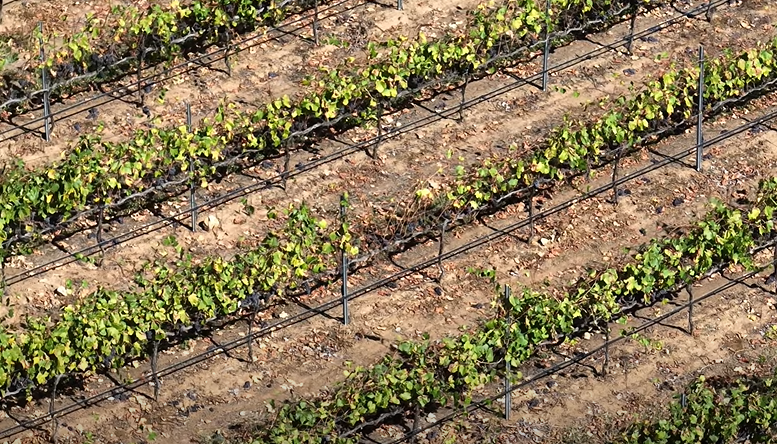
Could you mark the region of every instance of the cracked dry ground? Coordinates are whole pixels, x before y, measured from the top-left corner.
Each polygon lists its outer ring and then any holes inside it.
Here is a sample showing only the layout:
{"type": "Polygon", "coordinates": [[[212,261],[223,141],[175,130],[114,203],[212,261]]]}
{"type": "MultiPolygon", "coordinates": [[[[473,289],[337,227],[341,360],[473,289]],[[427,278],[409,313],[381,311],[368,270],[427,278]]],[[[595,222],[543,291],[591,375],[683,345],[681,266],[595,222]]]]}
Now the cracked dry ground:
{"type": "MultiPolygon", "coordinates": [[[[635,246],[653,236],[661,236],[698,218],[710,196],[732,201],[732,192],[751,188],[759,177],[773,174],[775,137],[771,131],[738,137],[709,151],[703,174],[692,172],[687,165],[674,165],[649,174],[625,186],[630,191],[615,208],[603,197],[580,202],[569,210],[537,223],[537,241],[525,246],[523,231],[444,263],[445,273],[439,285],[430,279],[438,273],[436,269],[414,275],[352,302],[352,322],[347,328],[338,324],[338,311],[274,333],[258,341],[250,364],[244,348],[209,360],[162,380],[159,402],[150,401],[151,387],[116,397],[60,419],[56,435],[60,442],[86,442],[91,435],[96,442],[135,442],[146,439],[152,429],[163,442],[192,442],[236,424],[249,423],[268,413],[267,401],[315,393],[341,379],[344,361],[367,365],[388,352],[396,339],[417,337],[424,331],[436,339],[490,316],[491,286],[466,274],[466,267],[497,267],[499,282],[536,286],[564,284],[585,268],[623,259],[622,247],[635,246]]],[[[253,201],[254,205],[283,205],[292,200],[309,200],[326,190],[330,194],[314,204],[323,214],[331,214],[338,191],[347,189],[353,195],[355,218],[369,212],[360,202],[379,201],[408,194],[415,180],[428,180],[453,164],[445,156],[447,149],[473,163],[493,149],[547,130],[564,110],[580,113],[579,103],[626,92],[629,85],[666,66],[653,63],[654,55],[665,51],[680,63],[690,63],[686,49],[696,47],[700,36],[714,54],[715,45],[739,48],[760,37],[740,24],[771,17],[772,11],[757,4],[722,12],[711,25],[691,20],[658,35],[661,43],[638,42],[636,59],[613,53],[553,77],[552,84],[581,92],[578,100],[559,93],[539,94],[526,87],[466,111],[463,123],[443,121],[384,144],[378,162],[359,155],[291,181],[286,193],[271,191],[253,201]]],[[[159,239],[174,231],[164,232],[109,252],[100,270],[73,264],[11,289],[20,305],[40,306],[39,310],[55,309],[65,301],[51,301],[52,290],[69,278],[98,282],[120,282],[120,262],[130,271],[153,252],[159,239]]],[[[517,402],[515,417],[542,425],[530,430],[530,439],[552,436],[552,432],[572,425],[567,410],[585,418],[595,393],[577,379],[560,375],[546,394],[540,389],[520,394],[542,409],[523,410],[526,403],[517,402]]],[[[212,214],[224,223],[222,232],[190,235],[180,228],[176,234],[184,246],[198,246],[197,254],[234,249],[238,236],[263,232],[263,220],[241,217],[239,204],[220,208],[212,214]]],[[[739,327],[719,330],[721,337],[731,334],[751,335],[751,328],[728,303],[713,299],[697,311],[699,339],[709,346],[708,356],[725,356],[713,353],[716,338],[700,336],[715,326],[725,325],[708,312],[739,327]]],[[[246,333],[244,323],[236,322],[215,331],[211,338],[196,340],[162,353],[160,368],[246,333]]],[[[520,204],[447,236],[446,250],[526,216],[520,204]]],[[[673,153],[694,144],[690,135],[680,135],[622,163],[624,174],[645,164],[661,153],[673,153]]],[[[613,352],[613,379],[620,370],[663,356],[636,348],[613,352]]],[[[675,333],[676,347],[671,347],[667,332],[666,345],[685,372],[698,356],[675,333]]],[[[397,269],[394,265],[380,263],[350,278],[353,289],[397,269]]],[[[436,245],[424,245],[394,259],[400,265],[409,265],[436,254],[436,245]]],[[[87,381],[86,388],[71,395],[78,399],[110,386],[107,375],[87,381]]],[[[502,75],[469,85],[467,94],[476,94],[507,82],[502,75]]],[[[37,417],[49,411],[44,401],[13,411],[15,417],[37,417]]],[[[710,135],[742,122],[732,114],[707,125],[710,135]]],[[[52,424],[18,436],[24,442],[47,441],[52,424]]],[[[553,54],[560,58],[589,50],[594,44],[581,41],[553,54]]],[[[278,306],[261,316],[283,318],[303,309],[297,305],[278,306]]],[[[568,188],[541,202],[547,208],[579,193],[568,188]]],[[[773,96],[760,99],[748,113],[757,115],[772,107],[773,96]]],[[[418,107],[386,120],[385,125],[397,124],[424,110],[418,107]]],[[[303,304],[333,298],[335,289],[322,289],[303,304]]],[[[149,368],[144,363],[138,369],[123,371],[114,378],[139,375],[149,368]]],[[[603,41],[620,37],[625,29],[621,27],[598,37],[603,41]]],[[[590,186],[607,183],[610,171],[602,171],[590,186]]],[[[626,408],[635,396],[621,394],[623,402],[613,415],[626,408]]],[[[613,389],[614,379],[601,382],[600,392],[613,389]]],[[[57,400],[57,406],[73,402],[66,395],[57,400]]],[[[590,408],[591,415],[601,416],[604,407],[590,408]]],[[[377,432],[389,436],[397,431],[388,427],[377,432]]],[[[357,129],[345,137],[365,137],[357,129]]],[[[644,17],[644,26],[661,17],[644,17]]],[[[770,311],[759,312],[766,321],[770,311]]],[[[622,393],[632,386],[628,379],[622,393]]],[[[636,377],[650,381],[649,374],[636,377]]],[[[528,73],[537,65],[522,68],[528,73]]],[[[14,424],[6,417],[3,426],[14,424]]],[[[600,382],[589,376],[583,381],[600,382]]],[[[729,298],[744,298],[735,292],[729,298]]]]}

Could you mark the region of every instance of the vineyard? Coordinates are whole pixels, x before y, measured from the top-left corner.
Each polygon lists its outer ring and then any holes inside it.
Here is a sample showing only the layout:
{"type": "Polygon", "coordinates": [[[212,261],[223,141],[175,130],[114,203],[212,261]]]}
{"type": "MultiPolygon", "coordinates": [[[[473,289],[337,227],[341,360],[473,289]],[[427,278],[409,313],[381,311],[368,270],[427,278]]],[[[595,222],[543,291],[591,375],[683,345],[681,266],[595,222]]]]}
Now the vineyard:
{"type": "Polygon", "coordinates": [[[0,402],[0,443],[454,443],[458,442],[565,443],[646,443],[770,442],[776,439],[777,315],[777,12],[770,2],[714,0],[698,3],[657,0],[406,0],[226,0],[53,3],[6,1],[0,9],[0,402]]]}

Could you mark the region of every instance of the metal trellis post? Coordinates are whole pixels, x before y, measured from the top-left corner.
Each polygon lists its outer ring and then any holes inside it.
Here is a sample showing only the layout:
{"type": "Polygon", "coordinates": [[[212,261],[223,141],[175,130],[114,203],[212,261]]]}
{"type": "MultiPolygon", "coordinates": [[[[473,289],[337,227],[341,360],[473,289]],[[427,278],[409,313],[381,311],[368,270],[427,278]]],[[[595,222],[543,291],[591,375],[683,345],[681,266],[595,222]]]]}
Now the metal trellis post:
{"type": "Polygon", "coordinates": [[[403,0],[397,0],[397,10],[403,10],[403,0]]]}
{"type": "Polygon", "coordinates": [[[702,171],[703,151],[703,133],[702,128],[703,122],[704,100],[704,49],[703,45],[699,45],[699,66],[700,72],[699,76],[698,93],[697,123],[696,140],[697,145],[696,150],[696,169],[700,172],[702,171]]]}
{"type": "Polygon", "coordinates": [[[153,376],[154,386],[154,397],[155,401],[158,401],[159,389],[160,382],[159,381],[157,368],[158,360],[158,351],[159,341],[154,338],[153,348],[153,352],[151,362],[153,376]]]}
{"type": "MultiPolygon", "coordinates": [[[[52,121],[50,107],[50,93],[48,81],[48,71],[44,65],[41,69],[43,91],[44,117],[44,140],[48,143],[51,139],[52,121]]],[[[43,26],[42,22],[38,22],[40,51],[40,59],[42,63],[45,63],[45,52],[43,44],[43,26]]]]}
{"type": "Polygon", "coordinates": [[[707,9],[705,13],[705,17],[708,22],[711,22],[713,18],[714,13],[713,0],[709,0],[708,3],[707,9]]]}
{"type": "MultiPolygon", "coordinates": [[[[6,281],[5,270],[5,253],[0,256],[0,277],[2,280],[0,283],[0,302],[2,299],[5,295],[7,287],[6,281]]],[[[777,256],[777,247],[775,250],[777,256]]]]}
{"type": "Polygon", "coordinates": [[[444,275],[444,269],[442,266],[442,256],[444,248],[444,238],[445,232],[447,228],[448,223],[448,219],[445,219],[443,222],[440,235],[438,253],[438,258],[437,265],[440,272],[436,282],[440,283],[444,275]]]}
{"type": "MultiPolygon", "coordinates": [[[[191,214],[191,231],[196,233],[197,225],[197,217],[198,217],[196,205],[195,192],[194,163],[194,160],[192,156],[189,163],[189,172],[191,176],[190,185],[190,195],[189,195],[191,214]]],[[[189,103],[186,103],[186,114],[187,130],[191,133],[192,127],[191,107],[189,103]]]]}
{"type": "Polygon", "coordinates": [[[379,103],[377,109],[377,138],[371,156],[373,159],[377,158],[378,152],[379,147],[382,141],[383,136],[382,131],[382,125],[383,107],[382,103],[379,103]]]}
{"type": "MultiPolygon", "coordinates": [[[[767,284],[775,282],[777,282],[777,242],[774,246],[773,251],[773,260],[772,265],[774,268],[772,275],[767,280],[767,284]]],[[[4,273],[3,274],[3,288],[5,288],[4,273]]],[[[4,259],[3,262],[4,264],[4,259]]]]}
{"type": "MultiPolygon", "coordinates": [[[[511,365],[509,357],[509,354],[505,353],[505,377],[504,381],[505,387],[505,419],[509,421],[511,416],[512,403],[511,394],[512,396],[511,381],[511,365]]],[[[507,331],[505,336],[506,340],[505,347],[509,351],[509,342],[512,319],[511,317],[510,302],[510,287],[507,285],[504,286],[504,300],[506,315],[506,327],[507,331]]]]}
{"type": "Polygon", "coordinates": [[[463,121],[463,112],[465,101],[465,97],[466,91],[469,81],[469,72],[465,73],[466,76],[464,84],[461,91],[461,99],[459,109],[459,121],[463,121]]]}
{"type": "Polygon", "coordinates": [[[58,431],[59,423],[58,418],[54,414],[54,406],[58,385],[62,376],[61,374],[56,376],[53,382],[53,386],[51,396],[50,398],[49,413],[50,420],[54,423],[54,429],[51,435],[51,441],[56,442],[56,436],[58,431]]]}
{"type": "Polygon", "coordinates": [[[101,266],[105,255],[105,252],[102,240],[102,228],[104,220],[105,202],[105,195],[102,190],[99,194],[100,198],[98,218],[98,224],[95,238],[98,246],[102,255],[99,265],[101,266]]]}
{"type": "Polygon", "coordinates": [[[249,362],[254,363],[253,348],[253,326],[255,318],[258,312],[258,301],[255,301],[252,308],[249,316],[248,331],[247,339],[248,341],[248,350],[249,362]]]}
{"type": "Polygon", "coordinates": [[[230,61],[229,57],[230,51],[231,36],[229,32],[230,31],[226,31],[226,37],[227,41],[225,47],[225,64],[227,71],[229,77],[232,77],[232,73],[230,61]]]}
{"type": "MultiPolygon", "coordinates": [[[[347,253],[344,248],[341,255],[342,271],[342,295],[343,317],[343,324],[348,326],[349,322],[348,295],[348,260],[347,253]]],[[[346,197],[341,195],[340,211],[341,223],[345,223],[346,207],[346,197]]]]}
{"type": "Polygon", "coordinates": [[[546,12],[545,41],[543,58],[542,87],[543,92],[547,91],[547,88],[549,80],[548,68],[549,64],[550,38],[550,22],[551,0],[547,0],[546,5],[546,12]]]}
{"type": "Polygon", "coordinates": [[[289,145],[292,141],[288,139],[284,145],[285,152],[284,157],[284,170],[282,174],[282,188],[285,192],[287,185],[287,180],[290,174],[290,150],[289,145]]]}
{"type": "Polygon", "coordinates": [[[638,6],[636,1],[632,1],[631,6],[632,12],[630,22],[630,29],[626,47],[628,54],[632,54],[633,38],[636,21],[638,10],[638,6]]]}
{"type": "Polygon", "coordinates": [[[605,358],[603,364],[601,373],[603,376],[607,374],[609,362],[609,354],[610,332],[609,325],[607,322],[605,325],[605,346],[604,350],[605,358]]]}
{"type": "Polygon", "coordinates": [[[418,437],[418,428],[420,417],[420,404],[416,403],[414,410],[414,416],[412,429],[411,433],[410,444],[416,444],[418,437]]]}
{"type": "Polygon", "coordinates": [[[140,44],[138,46],[138,60],[137,83],[137,87],[140,101],[140,105],[143,106],[145,99],[145,93],[142,87],[142,73],[144,54],[145,50],[143,42],[145,40],[145,36],[141,36],[140,40],[140,44]]]}
{"type": "Polygon", "coordinates": [[[530,190],[530,194],[528,202],[528,207],[530,231],[529,236],[526,243],[530,243],[534,236],[535,227],[534,226],[534,204],[533,204],[536,191],[536,183],[532,183],[530,190]]]}
{"type": "Polygon", "coordinates": [[[318,0],[314,0],[314,10],[313,27],[312,25],[315,45],[318,46],[319,44],[318,21],[319,14],[318,11],[318,0]]]}
{"type": "Polygon", "coordinates": [[[616,152],[616,157],[613,169],[612,178],[613,201],[616,206],[618,203],[618,198],[617,181],[616,183],[617,177],[619,164],[622,154],[622,147],[619,147],[616,152]]]}
{"type": "Polygon", "coordinates": [[[688,313],[689,333],[691,335],[695,334],[694,333],[693,312],[694,298],[692,287],[692,284],[688,283],[686,287],[686,291],[688,292],[689,296],[689,309],[688,313]]]}

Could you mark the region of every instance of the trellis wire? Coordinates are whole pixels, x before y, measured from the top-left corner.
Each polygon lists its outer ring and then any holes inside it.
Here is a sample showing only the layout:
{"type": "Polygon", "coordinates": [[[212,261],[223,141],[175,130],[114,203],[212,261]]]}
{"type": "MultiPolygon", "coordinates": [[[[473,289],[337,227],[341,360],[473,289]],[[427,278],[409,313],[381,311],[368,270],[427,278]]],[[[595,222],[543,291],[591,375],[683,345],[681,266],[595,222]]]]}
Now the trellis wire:
{"type": "MultiPolygon", "coordinates": [[[[647,321],[630,331],[635,334],[659,324],[689,308],[695,304],[714,296],[743,283],[765,269],[777,264],[777,262],[770,263],[735,279],[730,280],[716,289],[710,291],[694,301],[690,301],[679,306],[668,312],[647,321]]],[[[536,374],[523,380],[510,388],[511,392],[530,385],[542,379],[560,372],[571,366],[576,365],[593,356],[610,346],[625,340],[629,337],[622,335],[607,341],[586,353],[577,354],[559,363],[540,371],[536,374]]],[[[453,412],[397,439],[391,441],[385,444],[400,444],[423,432],[439,426],[460,416],[468,414],[485,407],[494,401],[507,395],[506,389],[483,400],[475,402],[464,408],[453,412]]]]}
{"type": "MultiPolygon", "coordinates": [[[[81,106],[90,101],[115,94],[123,95],[131,88],[127,87],[119,87],[114,90],[103,93],[96,96],[91,99],[85,100],[69,106],[52,114],[59,114],[81,106]]],[[[219,53],[224,52],[224,47],[209,54],[179,64],[163,71],[163,73],[168,73],[180,67],[184,67],[219,53]]],[[[29,125],[40,121],[40,119],[36,119],[15,127],[0,131],[0,136],[17,129],[31,130],[29,125]]],[[[557,37],[562,37],[573,32],[579,32],[585,28],[572,28],[565,32],[558,33],[557,37]]],[[[0,108],[4,107],[11,103],[20,103],[26,99],[12,99],[1,105],[0,108]]],[[[511,57],[514,53],[510,53],[505,56],[497,56],[488,63],[511,57]]],[[[667,21],[682,18],[689,14],[693,14],[698,7],[692,10],[667,21]]],[[[84,76],[61,83],[59,86],[65,86],[77,80],[84,80],[84,76]]],[[[143,82],[149,84],[154,84],[152,80],[157,76],[156,74],[144,79],[143,82]]],[[[590,26],[604,21],[605,20],[596,19],[588,22],[586,26],[590,26]]],[[[262,36],[260,35],[245,39],[241,44],[246,43],[262,36]]],[[[288,23],[283,27],[302,21],[308,17],[304,17],[288,23]]],[[[332,9],[351,0],[345,0],[335,5],[330,6],[329,9],[332,9]]],[[[166,80],[176,75],[169,75],[155,81],[158,82],[166,80]]],[[[246,48],[242,48],[236,52],[241,52],[249,48],[257,45],[258,43],[246,48]]],[[[653,26],[652,31],[648,30],[650,34],[658,31],[653,26]]],[[[102,104],[104,105],[116,99],[114,96],[110,100],[102,104]]],[[[208,64],[214,63],[220,59],[213,59],[208,64]]],[[[723,2],[728,0],[714,0],[717,2],[723,2]]],[[[12,136],[2,140],[7,140],[17,136],[12,136]]],[[[280,30],[280,28],[271,28],[274,30],[280,30]]],[[[31,94],[37,94],[41,92],[37,91],[31,94]]],[[[301,26],[296,29],[301,29],[305,26],[301,26]]],[[[76,113],[74,113],[64,117],[68,117],[76,113]]],[[[659,24],[655,26],[660,26],[663,24],[659,24]]]]}
{"type": "MultiPolygon", "coordinates": [[[[212,205],[218,205],[229,200],[257,189],[267,187],[263,185],[251,185],[234,191],[202,204],[194,208],[199,208],[212,205]]],[[[153,222],[123,235],[118,236],[105,242],[112,246],[116,245],[120,242],[143,235],[142,231],[155,226],[160,227],[168,223],[166,220],[153,222]]],[[[309,170],[316,166],[341,157],[348,154],[349,149],[357,150],[357,146],[351,146],[329,158],[325,158],[320,161],[313,164],[309,164],[300,169],[299,173],[309,170]]],[[[33,276],[35,272],[40,272],[48,267],[52,264],[55,264],[63,259],[57,259],[30,271],[13,276],[9,280],[17,282],[33,276]]],[[[472,103],[482,101],[516,87],[519,82],[517,82],[500,89],[484,95],[470,101],[472,103]]],[[[94,254],[94,250],[89,247],[82,249],[80,253],[72,253],[71,256],[75,261],[74,255],[83,253],[94,254]]],[[[417,123],[421,123],[426,119],[438,120],[433,116],[429,116],[418,120],[417,123]]],[[[412,123],[404,127],[402,132],[410,131],[413,127],[412,123]]],[[[559,65],[560,66],[566,65],[571,67],[573,60],[559,65]]],[[[522,80],[521,84],[529,83],[530,79],[526,80],[522,80]]],[[[654,30],[649,33],[657,32],[658,28],[650,28],[654,30]]],[[[533,217],[530,217],[530,222],[533,227],[533,217]]],[[[530,205],[530,212],[533,212],[533,205],[530,205]]],[[[664,24],[668,26],[672,19],[671,19],[664,24]]],[[[177,217],[180,215],[177,214],[170,217],[177,217]]],[[[437,116],[437,118],[442,118],[445,116],[437,116]]],[[[533,229],[530,236],[533,236],[533,229]]],[[[583,58],[588,57],[585,54],[583,58]]]]}
{"type": "MultiPolygon", "coordinates": [[[[371,144],[375,142],[375,138],[364,142],[353,145],[349,145],[345,148],[321,159],[310,163],[297,170],[297,174],[300,174],[322,164],[336,160],[371,144]]],[[[520,86],[530,83],[543,74],[536,74],[524,79],[518,78],[515,82],[482,95],[468,101],[469,106],[473,106],[508,92],[520,86]]],[[[589,59],[605,53],[620,43],[616,42],[612,44],[603,46],[550,68],[552,70],[561,70],[573,66],[581,61],[589,59]]],[[[265,187],[260,184],[253,184],[233,191],[195,207],[200,208],[212,205],[219,205],[232,199],[265,187]]],[[[419,119],[390,134],[393,136],[400,135],[446,117],[454,112],[445,111],[419,119]]],[[[637,36],[650,35],[672,25],[685,17],[686,13],[669,19],[637,34],[637,36]]],[[[155,225],[160,227],[167,224],[166,219],[147,224],[130,233],[112,238],[105,242],[114,245],[118,243],[120,238],[125,238],[155,225]]],[[[124,199],[116,205],[133,198],[153,192],[155,188],[151,188],[143,192],[124,199]]],[[[10,279],[25,276],[22,280],[34,275],[32,270],[12,277],[10,279]]],[[[39,270],[45,268],[62,260],[61,258],[38,267],[33,270],[39,270]]],[[[275,177],[267,179],[267,183],[274,180],[283,179],[285,175],[281,174],[275,177]]],[[[74,217],[87,216],[92,211],[85,211],[74,217]]],[[[174,214],[169,218],[177,218],[182,214],[174,214]]],[[[176,185],[175,181],[164,185],[169,186],[176,185]]],[[[85,248],[80,252],[87,252],[92,248],[85,248]]],[[[223,162],[215,166],[222,165],[229,162],[223,162]]],[[[69,254],[72,259],[76,253],[69,254]]],[[[728,0],[716,0],[722,3],[728,0]]],[[[381,136],[380,141],[385,136],[381,136]]]]}
{"type": "MultiPolygon", "coordinates": [[[[727,100],[720,103],[713,108],[713,110],[719,108],[723,108],[729,103],[735,102],[740,99],[737,98],[735,99],[727,100]]],[[[770,117],[763,117],[757,120],[752,124],[757,124],[764,121],[764,119],[768,119],[770,117]]],[[[210,202],[211,204],[215,201],[217,201],[225,198],[225,196],[220,197],[210,202]]],[[[533,224],[534,217],[530,217],[530,224],[533,224]]],[[[529,207],[531,208],[530,212],[533,211],[533,204],[529,207]]],[[[27,277],[31,277],[31,272],[28,272],[27,277]]],[[[148,224],[148,227],[153,226],[153,225],[157,223],[148,224]]],[[[22,274],[12,277],[13,278],[19,277],[22,274]]],[[[139,230],[145,229],[146,227],[141,227],[139,230]]],[[[89,251],[88,249],[84,249],[83,252],[89,251]]],[[[46,267],[42,265],[40,269],[44,268],[46,267]]],[[[409,127],[405,127],[405,129],[410,129],[409,127]]],[[[123,236],[118,237],[113,239],[117,239],[123,236]]],[[[536,183],[532,185],[536,187],[536,183]]],[[[200,205],[201,208],[204,205],[200,205]]],[[[709,144],[705,144],[705,146],[709,144]]],[[[742,126],[745,127],[747,126],[742,126]]],[[[661,130],[664,131],[666,130],[661,130]]],[[[78,253],[73,253],[76,254],[78,253]]]]}
{"type": "MultiPolygon", "coordinates": [[[[204,63],[201,62],[220,53],[224,53],[226,48],[220,48],[209,53],[179,63],[158,73],[153,74],[140,80],[144,84],[152,84],[167,80],[181,74],[166,75],[177,69],[192,66],[207,67],[225,58],[223,55],[204,63]]],[[[305,15],[276,27],[270,27],[271,31],[283,33],[266,40],[260,40],[267,36],[263,34],[258,34],[244,39],[235,45],[242,45],[259,40],[255,43],[232,52],[232,56],[265,42],[277,39],[283,36],[305,28],[308,25],[301,25],[289,31],[283,29],[302,22],[308,19],[310,15],[305,15]]],[[[106,105],[121,96],[127,95],[133,85],[137,85],[138,79],[129,86],[118,87],[87,99],[81,100],[55,112],[51,113],[52,117],[82,106],[90,102],[98,100],[104,97],[110,97],[110,100],[97,106],[106,105]]],[[[49,86],[48,90],[52,92],[63,87],[98,76],[103,71],[86,74],[49,86]]],[[[23,103],[46,92],[46,88],[28,93],[25,98],[15,99],[10,99],[0,105],[1,110],[11,105],[23,103]]],[[[15,127],[0,131],[1,136],[18,129],[29,131],[35,130],[29,125],[44,121],[44,118],[37,118],[15,127]]],[[[337,3],[327,6],[326,10],[330,10],[355,0],[342,0],[337,3]]],[[[127,57],[111,66],[116,66],[131,59],[138,59],[137,55],[133,57],[127,57]]],[[[336,16],[346,12],[342,11],[326,16],[327,18],[336,16]]],[[[3,141],[17,137],[23,133],[18,135],[7,137],[3,141]]],[[[77,111],[61,118],[69,117],[81,111],[77,111]]],[[[172,44],[179,44],[183,41],[175,40],[172,44]]],[[[196,68],[191,67],[183,72],[196,68]]]]}
{"type": "MultiPolygon", "coordinates": [[[[252,336],[231,341],[215,349],[193,356],[157,372],[158,377],[170,375],[217,355],[239,347],[258,337],[303,321],[342,304],[342,299],[338,298],[302,312],[263,328],[252,336]]],[[[394,274],[362,287],[349,295],[349,299],[360,297],[386,285],[435,264],[439,258],[433,258],[402,270],[394,274]]],[[[525,226],[526,221],[520,221],[498,231],[473,240],[444,254],[444,259],[449,259],[501,238],[525,226]]],[[[117,386],[84,400],[59,409],[51,414],[58,417],[80,410],[83,406],[98,402],[114,394],[116,390],[132,390],[150,381],[144,377],[134,383],[117,386]]],[[[695,147],[682,151],[674,156],[670,156],[619,179],[619,185],[635,179],[669,165],[693,153],[695,147]]],[[[544,218],[560,212],[583,200],[591,198],[610,189],[610,185],[604,185],[542,212],[537,218],[544,218]]],[[[706,147],[715,145],[777,116],[776,112],[755,120],[705,142],[706,147]]],[[[22,424],[0,431],[0,438],[11,436],[27,428],[46,422],[48,415],[26,421],[22,424]]],[[[523,381],[517,386],[511,386],[512,391],[521,387],[527,382],[523,381]]],[[[623,338],[616,338],[609,343],[614,343],[623,338]]],[[[695,301],[700,302],[704,297],[695,301]]],[[[497,398],[506,394],[502,393],[497,398]]],[[[601,348],[594,351],[598,352],[601,348]]]]}

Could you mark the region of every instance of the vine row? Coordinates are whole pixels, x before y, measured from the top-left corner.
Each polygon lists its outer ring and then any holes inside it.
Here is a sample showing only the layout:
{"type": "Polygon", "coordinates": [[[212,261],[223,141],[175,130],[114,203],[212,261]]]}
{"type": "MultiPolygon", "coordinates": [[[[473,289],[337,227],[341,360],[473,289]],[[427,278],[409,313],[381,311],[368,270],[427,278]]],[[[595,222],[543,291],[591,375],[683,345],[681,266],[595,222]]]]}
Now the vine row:
{"type": "Polygon", "coordinates": [[[713,200],[710,212],[683,236],[654,240],[638,249],[631,262],[621,267],[592,271],[560,296],[538,292],[525,287],[505,303],[499,316],[460,336],[433,342],[428,339],[399,343],[396,353],[369,367],[357,367],[346,371],[346,380],[315,400],[291,401],[275,407],[276,413],[257,429],[251,443],[356,443],[365,424],[376,426],[375,419],[411,411],[415,408],[463,407],[472,402],[473,390],[504,375],[502,370],[507,361],[514,367],[524,362],[544,343],[564,340],[597,323],[605,322],[622,315],[635,304],[643,306],[671,297],[672,293],[702,278],[711,272],[733,264],[755,267],[753,254],[764,241],[771,242],[774,231],[774,217],[777,206],[777,178],[760,182],[755,200],[746,212],[713,200]]]}
{"type": "MultiPolygon", "coordinates": [[[[134,279],[136,290],[118,291],[100,287],[80,302],[66,306],[57,317],[26,317],[19,332],[10,331],[7,326],[0,326],[0,386],[8,397],[24,392],[28,397],[36,386],[73,374],[90,374],[124,366],[130,360],[150,354],[149,346],[193,329],[199,331],[208,321],[267,303],[272,296],[280,296],[303,285],[306,278],[334,269],[342,251],[352,255],[357,253],[346,222],[330,227],[325,220],[313,217],[305,205],[286,209],[282,227],[269,233],[252,249],[229,260],[211,256],[201,261],[194,261],[190,254],[185,254],[173,237],[166,238],[164,244],[176,251],[174,255],[150,261],[134,279]]],[[[271,211],[268,215],[272,221],[280,215],[271,211]]]]}
{"type": "Polygon", "coordinates": [[[654,422],[644,421],[632,425],[617,442],[625,444],[667,444],[671,443],[692,444],[703,442],[772,442],[777,436],[777,386],[773,377],[761,378],[751,375],[733,380],[723,377],[708,378],[701,376],[688,387],[671,403],[668,417],[654,422]]]}
{"type": "MultiPolygon", "coordinates": [[[[370,233],[367,251],[398,250],[419,239],[437,236],[445,220],[449,227],[472,220],[479,215],[493,211],[511,202],[526,201],[538,188],[550,186],[593,171],[597,166],[609,163],[696,123],[699,75],[699,68],[669,69],[648,82],[642,89],[599,105],[607,111],[595,118],[571,119],[565,116],[563,123],[555,127],[547,137],[532,147],[528,154],[517,154],[520,144],[511,144],[506,155],[492,156],[471,167],[457,166],[452,174],[442,180],[435,178],[435,187],[424,184],[417,188],[410,200],[380,210],[389,216],[366,219],[364,225],[353,228],[359,232],[370,233]]],[[[752,97],[773,90],[777,80],[777,37],[768,43],[737,53],[727,53],[706,63],[704,71],[704,114],[711,116],[752,97]]]]}
{"type": "Polygon", "coordinates": [[[166,6],[155,5],[142,9],[133,5],[114,5],[106,16],[99,17],[92,13],[86,15],[82,29],[68,36],[43,36],[37,28],[34,36],[44,40],[45,53],[50,55],[43,61],[20,70],[1,70],[2,81],[0,110],[7,109],[14,115],[27,112],[26,102],[42,95],[44,87],[40,74],[44,69],[57,84],[48,87],[66,93],[78,92],[79,86],[114,80],[146,64],[170,63],[185,54],[201,52],[214,45],[227,46],[235,36],[276,25],[289,16],[312,7],[312,0],[239,0],[205,0],[182,4],[177,0],[166,6]]]}
{"type": "MultiPolygon", "coordinates": [[[[9,393],[16,393],[57,376],[78,370],[88,374],[114,365],[121,366],[129,359],[147,354],[141,342],[129,343],[150,332],[154,335],[146,340],[158,341],[192,326],[197,329],[210,318],[235,314],[246,299],[248,306],[257,306],[258,298],[265,299],[299,287],[315,277],[324,283],[336,276],[338,252],[345,250],[351,257],[358,253],[357,245],[364,242],[364,236],[357,236],[346,222],[335,231],[319,232],[325,229],[304,207],[289,209],[289,222],[282,231],[270,233],[260,244],[259,248],[237,256],[233,261],[210,257],[198,264],[193,264],[190,257],[183,258],[174,265],[154,263],[136,280],[139,291],[117,292],[100,288],[81,305],[67,308],[58,328],[51,327],[52,319],[28,320],[20,339],[9,339],[8,345],[19,347],[9,351],[6,371],[0,370],[0,386],[6,387],[9,393]],[[60,333],[69,341],[71,331],[77,331],[76,336],[85,342],[77,348],[51,342],[51,348],[41,345],[42,338],[56,338],[60,333]],[[96,347],[91,338],[109,335],[110,339],[96,347]],[[112,314],[108,318],[116,327],[105,323],[106,312],[112,314]]],[[[620,276],[617,283],[606,284],[614,290],[623,282],[631,284],[640,276],[628,277],[620,276]]],[[[6,351],[0,341],[0,357],[6,351]]]]}
{"type": "MultiPolygon", "coordinates": [[[[279,154],[291,143],[308,144],[327,134],[329,128],[343,129],[374,120],[379,110],[406,102],[421,91],[430,92],[446,88],[450,79],[491,72],[538,45],[536,36],[542,27],[543,13],[529,0],[508,0],[501,8],[481,6],[470,17],[469,26],[458,34],[449,34],[437,41],[428,41],[422,34],[415,40],[404,39],[369,45],[370,57],[366,67],[348,70],[347,64],[341,68],[325,70],[318,78],[309,80],[312,91],[294,102],[286,95],[249,114],[238,111],[234,105],[221,106],[213,119],[189,134],[185,127],[137,131],[128,142],[105,141],[99,132],[82,136],[60,161],[30,170],[22,161],[6,166],[4,179],[0,181],[0,241],[6,249],[23,241],[36,241],[46,234],[63,228],[80,216],[96,216],[98,212],[140,207],[153,195],[173,193],[192,181],[205,184],[207,180],[227,174],[247,162],[279,154]]],[[[551,15],[557,24],[564,25],[589,19],[584,29],[610,23],[627,12],[633,2],[621,0],[599,0],[594,4],[578,0],[557,0],[551,15]]],[[[645,0],[644,4],[655,5],[659,2],[645,0]]],[[[563,27],[566,36],[573,28],[563,27]]]]}

